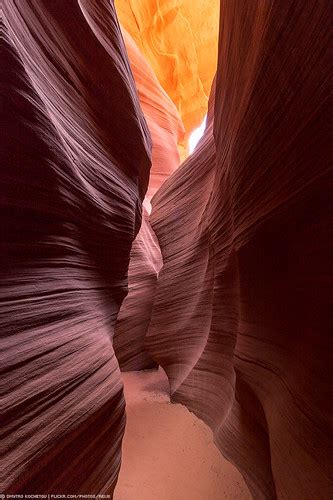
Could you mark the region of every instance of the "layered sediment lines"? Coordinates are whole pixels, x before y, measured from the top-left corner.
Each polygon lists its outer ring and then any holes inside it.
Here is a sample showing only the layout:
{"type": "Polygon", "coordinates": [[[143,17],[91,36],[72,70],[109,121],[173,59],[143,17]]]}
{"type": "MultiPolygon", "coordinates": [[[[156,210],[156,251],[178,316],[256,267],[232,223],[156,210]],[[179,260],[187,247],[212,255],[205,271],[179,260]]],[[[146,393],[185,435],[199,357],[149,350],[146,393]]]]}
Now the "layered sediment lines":
{"type": "Polygon", "coordinates": [[[128,294],[124,300],[117,319],[113,341],[114,350],[120,367],[122,371],[141,370],[157,366],[145,346],[145,339],[150,321],[155,296],[158,274],[162,266],[162,260],[158,242],[149,222],[149,215],[145,207],[144,209],[141,228],[132,246],[128,274],[128,294]]]}
{"type": "Polygon", "coordinates": [[[145,117],[152,140],[152,164],[150,172],[147,196],[150,199],[161,186],[168,177],[179,167],[180,159],[177,144],[182,141],[185,133],[184,127],[182,121],[175,105],[160,84],[152,69],[136,45],[133,39],[126,30],[122,28],[123,37],[135,83],[141,107],[145,117]]]}
{"type": "Polygon", "coordinates": [[[135,43],[150,65],[163,88],[168,94],[178,109],[185,127],[186,134],[179,142],[183,159],[186,155],[187,143],[189,135],[194,128],[199,126],[206,112],[209,94],[216,68],[218,39],[219,0],[202,0],[194,2],[190,0],[169,0],[165,1],[149,0],[115,0],[120,22],[132,37],[135,43]]]}
{"type": "Polygon", "coordinates": [[[162,365],[168,376],[174,401],[184,404],[212,427],[217,447],[240,469],[255,499],[291,498],[296,499],[331,498],[333,489],[329,468],[332,445],[330,437],[332,406],[329,391],[332,360],[328,323],[329,306],[328,279],[332,232],[329,204],[332,173],[329,152],[332,141],[328,102],[331,67],[329,55],[331,13],[329,1],[255,2],[221,2],[219,54],[215,96],[211,105],[206,133],[196,151],[161,188],[153,198],[152,225],[160,244],[164,265],[159,276],[151,322],[146,345],[153,358],[162,365]]]}
{"type": "Polygon", "coordinates": [[[176,108],[167,93],[163,90],[154,73],[137,47],[131,36],[122,28],[124,39],[140,102],[152,139],[152,163],[141,228],[133,244],[129,269],[129,292],[122,305],[117,321],[113,343],[116,355],[122,370],[138,370],[154,366],[154,362],[144,346],[144,341],[149,323],[154,299],[158,273],[162,265],[162,260],[157,240],[149,223],[150,199],[167,178],[179,167],[180,159],[177,144],[184,135],[184,128],[176,108]]]}
{"type": "Polygon", "coordinates": [[[151,148],[149,131],[141,111],[113,3],[106,2],[7,2],[3,5],[4,23],[2,30],[2,91],[1,210],[1,387],[2,410],[1,433],[1,493],[112,493],[116,482],[120,463],[122,437],[125,423],[123,389],[118,364],[113,350],[112,339],[116,318],[127,289],[127,274],[131,245],[141,223],[141,206],[148,184],[151,148]]]}
{"type": "Polygon", "coordinates": [[[218,2],[199,2],[196,10],[191,1],[116,1],[124,27],[122,36],[112,1],[102,0],[16,2],[9,0],[3,5],[2,47],[2,75],[1,224],[0,299],[2,424],[1,429],[1,491],[7,493],[112,493],[118,476],[125,419],[123,390],[118,360],[123,370],[140,369],[159,362],[168,375],[173,400],[184,404],[211,427],[218,448],[242,473],[255,499],[325,499],[333,497],[329,466],[332,458],[330,376],[333,363],[328,324],[330,267],[332,232],[330,204],[332,173],[329,152],[332,141],[329,104],[331,69],[329,50],[331,15],[329,0],[221,2],[218,68],[210,98],[206,131],[194,154],[179,167],[178,145],[185,146],[189,131],[202,120],[214,71],[214,21],[218,2]],[[149,200],[153,194],[152,228],[148,219],[149,200]]]}

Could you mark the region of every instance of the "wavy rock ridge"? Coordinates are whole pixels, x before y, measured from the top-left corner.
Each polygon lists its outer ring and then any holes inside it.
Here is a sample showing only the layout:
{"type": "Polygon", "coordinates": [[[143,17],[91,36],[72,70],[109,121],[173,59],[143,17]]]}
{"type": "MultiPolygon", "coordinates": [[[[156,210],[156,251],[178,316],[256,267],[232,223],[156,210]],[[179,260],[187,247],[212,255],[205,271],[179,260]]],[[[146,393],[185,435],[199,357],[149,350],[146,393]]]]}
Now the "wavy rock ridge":
{"type": "Polygon", "coordinates": [[[329,393],[332,352],[325,347],[330,343],[328,328],[329,295],[326,287],[332,237],[332,215],[328,209],[332,176],[330,157],[331,127],[328,117],[329,76],[332,72],[329,57],[330,23],[329,2],[231,2],[221,1],[219,53],[215,98],[209,113],[209,125],[197,150],[163,186],[153,198],[152,225],[160,244],[164,265],[159,277],[151,323],[145,344],[152,356],[167,372],[174,401],[182,403],[208,423],[223,454],[239,468],[255,498],[325,499],[332,497],[333,489],[330,472],[332,442],[328,436],[332,421],[332,407],[329,393]]]}
{"type": "Polygon", "coordinates": [[[189,0],[115,0],[116,7],[120,22],[131,35],[140,51],[144,55],[157,77],[162,87],[168,94],[176,106],[185,127],[185,135],[179,138],[179,143],[182,160],[187,156],[187,144],[190,133],[194,128],[199,126],[206,112],[211,85],[216,71],[219,9],[219,0],[189,0]]]}
{"type": "Polygon", "coordinates": [[[162,261],[158,243],[149,223],[150,199],[167,178],[179,167],[180,159],[177,144],[184,135],[184,130],[182,122],[175,106],[158,81],[154,73],[138,49],[130,35],[122,28],[123,35],[141,106],[145,116],[152,140],[152,164],[147,193],[144,204],[142,225],[138,235],[133,243],[129,268],[129,292],[122,305],[117,321],[113,343],[116,355],[120,366],[123,371],[144,369],[156,365],[144,346],[144,340],[147,332],[154,300],[158,273],[162,265],[162,261]]]}
{"type": "Polygon", "coordinates": [[[196,12],[188,0],[115,2],[124,28],[120,29],[113,2],[95,0],[19,3],[9,0],[4,4],[2,34],[2,115],[4,146],[1,151],[1,385],[2,410],[1,491],[8,493],[113,493],[120,465],[125,409],[120,369],[133,370],[159,363],[168,374],[173,400],[184,404],[211,427],[219,450],[240,469],[255,499],[324,499],[333,497],[330,473],[332,413],[329,373],[333,362],[328,327],[329,301],[328,282],[332,235],[330,200],[332,173],[329,152],[332,141],[329,108],[331,65],[329,53],[331,11],[328,0],[221,2],[217,73],[210,96],[206,131],[194,154],[179,167],[178,146],[185,146],[189,131],[202,120],[214,74],[215,23],[218,3],[202,1],[196,12]],[[149,220],[150,197],[154,206],[149,220]]]}
{"type": "Polygon", "coordinates": [[[131,244],[140,225],[142,201],[147,188],[150,165],[150,135],[141,110],[113,4],[101,1],[17,3],[9,1],[4,4],[4,26],[2,30],[2,115],[4,146],[1,152],[1,229],[1,394],[2,402],[1,493],[112,493],[117,479],[125,420],[122,380],[112,344],[113,330],[121,302],[127,291],[127,273],[131,244]]]}

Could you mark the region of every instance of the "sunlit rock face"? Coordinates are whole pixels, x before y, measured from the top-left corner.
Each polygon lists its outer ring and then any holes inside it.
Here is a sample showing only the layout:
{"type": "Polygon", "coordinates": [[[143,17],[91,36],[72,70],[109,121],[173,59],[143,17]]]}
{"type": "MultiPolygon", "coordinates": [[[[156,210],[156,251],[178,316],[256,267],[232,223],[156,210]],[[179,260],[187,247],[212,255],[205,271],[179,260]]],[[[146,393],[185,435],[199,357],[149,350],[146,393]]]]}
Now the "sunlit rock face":
{"type": "Polygon", "coordinates": [[[330,64],[329,49],[331,15],[329,1],[264,2],[255,0],[250,2],[222,1],[216,93],[212,95],[207,129],[195,152],[162,187],[153,198],[152,225],[160,244],[164,265],[159,276],[154,307],[146,344],[153,358],[162,365],[168,375],[174,401],[185,404],[212,428],[217,445],[225,456],[238,466],[256,499],[293,498],[297,499],[330,498],[332,494],[329,467],[332,442],[328,436],[331,425],[332,405],[329,390],[332,357],[328,324],[329,302],[327,283],[332,236],[329,207],[331,176],[329,152],[332,141],[328,107],[330,64]]]}
{"type": "Polygon", "coordinates": [[[154,299],[158,273],[163,264],[157,240],[149,223],[150,201],[151,197],[169,176],[179,167],[180,159],[177,144],[184,135],[184,128],[176,108],[167,93],[163,90],[154,73],[129,34],[122,28],[123,35],[140,102],[143,111],[152,137],[152,164],[141,229],[133,244],[129,269],[129,292],[122,305],[117,321],[113,343],[116,355],[122,370],[138,370],[150,367],[156,364],[143,345],[149,323],[154,299]]]}
{"type": "MultiPolygon", "coordinates": [[[[152,165],[147,196],[148,201],[163,183],[179,166],[180,158],[177,146],[181,145],[180,150],[184,156],[189,133],[207,111],[207,98],[216,66],[218,14],[218,2],[204,3],[206,23],[203,23],[187,1],[170,2],[160,5],[155,2],[121,2],[117,2],[118,15],[124,26],[122,30],[127,51],[142,108],[152,137],[152,165]],[[184,119],[185,129],[177,108],[184,119]],[[138,14],[143,26],[138,23],[138,14]],[[170,79],[170,70],[173,75],[170,79]],[[206,56],[208,50],[210,57],[206,56]]],[[[144,341],[150,319],[158,273],[162,265],[162,261],[158,244],[149,223],[148,214],[143,219],[141,230],[133,244],[129,274],[129,292],[122,306],[115,329],[114,346],[121,370],[139,370],[155,364],[144,346],[144,341]]]]}
{"type": "Polygon", "coordinates": [[[112,494],[120,465],[121,443],[125,422],[122,382],[112,343],[114,324],[123,298],[127,290],[127,271],[131,246],[141,222],[141,204],[147,189],[150,165],[150,135],[141,110],[113,5],[109,2],[18,2],[6,1],[4,5],[4,24],[2,44],[2,97],[1,200],[1,383],[0,390],[2,398],[0,487],[1,493],[25,493],[112,494]]]}
{"type": "Polygon", "coordinates": [[[141,369],[159,363],[167,372],[174,401],[182,403],[210,425],[219,449],[242,473],[255,499],[325,499],[333,497],[329,476],[331,400],[329,390],[332,360],[328,327],[328,274],[332,234],[329,208],[331,175],[328,152],[331,142],[328,104],[330,68],[328,49],[331,13],[329,0],[221,2],[218,68],[209,100],[206,131],[192,155],[181,166],[177,146],[186,147],[189,133],[203,121],[216,65],[218,6],[217,0],[116,1],[123,28],[118,25],[113,2],[92,0],[26,3],[7,0],[4,5],[2,86],[4,135],[1,166],[1,350],[2,445],[1,454],[1,492],[12,493],[113,493],[119,469],[121,442],[125,424],[123,391],[118,361],[123,370],[141,369]],[[152,195],[153,211],[149,222],[149,206],[152,195]]]}
{"type": "Polygon", "coordinates": [[[187,142],[190,132],[195,128],[199,126],[207,110],[207,105],[212,81],[216,70],[219,9],[219,0],[201,0],[193,2],[193,0],[116,0],[115,2],[120,22],[133,38],[137,46],[144,55],[154,71],[160,83],[175,104],[180,114],[186,130],[186,134],[180,144],[187,149],[187,142]]]}
{"type": "Polygon", "coordinates": [[[179,114],[175,105],[162,87],[152,69],[136,45],[129,33],[122,27],[123,36],[139,99],[142,110],[146,119],[152,140],[152,166],[150,171],[149,184],[147,193],[147,197],[150,199],[167,178],[177,169],[180,163],[180,156],[176,145],[183,140],[185,130],[179,114]]]}

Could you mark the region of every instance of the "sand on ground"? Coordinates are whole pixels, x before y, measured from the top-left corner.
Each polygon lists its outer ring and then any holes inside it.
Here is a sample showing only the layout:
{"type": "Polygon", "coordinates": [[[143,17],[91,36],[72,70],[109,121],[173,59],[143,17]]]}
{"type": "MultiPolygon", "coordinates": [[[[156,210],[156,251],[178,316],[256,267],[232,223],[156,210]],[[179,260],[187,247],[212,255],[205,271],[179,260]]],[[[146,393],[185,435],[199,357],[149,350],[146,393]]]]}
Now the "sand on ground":
{"type": "Polygon", "coordinates": [[[122,464],[113,500],[248,500],[252,498],[240,472],[222,456],[214,444],[212,433],[208,427],[182,405],[170,403],[167,378],[162,369],[149,371],[123,373],[127,411],[127,423],[123,443],[122,464]]]}

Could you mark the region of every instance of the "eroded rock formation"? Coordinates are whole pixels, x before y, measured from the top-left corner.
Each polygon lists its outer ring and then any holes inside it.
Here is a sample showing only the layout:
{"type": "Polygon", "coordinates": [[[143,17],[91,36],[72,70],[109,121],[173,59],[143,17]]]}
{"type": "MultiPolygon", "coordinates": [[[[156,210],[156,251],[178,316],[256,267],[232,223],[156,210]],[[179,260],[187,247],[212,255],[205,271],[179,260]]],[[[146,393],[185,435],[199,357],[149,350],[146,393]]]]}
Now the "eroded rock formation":
{"type": "Polygon", "coordinates": [[[118,14],[121,23],[133,38],[136,44],[151,66],[163,88],[168,94],[177,107],[185,127],[186,134],[179,142],[183,159],[186,155],[187,141],[190,133],[194,128],[199,126],[206,112],[211,85],[216,69],[219,9],[219,0],[201,0],[195,3],[191,0],[169,0],[165,1],[149,0],[115,0],[118,14]]]}
{"type": "Polygon", "coordinates": [[[150,321],[155,296],[158,274],[162,266],[162,260],[159,245],[150,224],[148,210],[144,208],[141,228],[132,245],[128,274],[128,294],[124,300],[117,319],[113,340],[113,344],[116,356],[122,371],[139,370],[151,368],[157,366],[145,347],[145,339],[150,321]]]}
{"type": "Polygon", "coordinates": [[[167,372],[174,401],[183,403],[211,427],[218,448],[242,473],[255,498],[327,499],[333,496],[330,478],[330,435],[332,410],[329,389],[332,362],[328,324],[328,274],[332,233],[330,206],[330,165],[329,80],[331,73],[329,50],[331,12],[328,0],[221,1],[218,69],[210,98],[206,131],[194,154],[179,167],[177,146],[186,144],[189,131],[202,120],[214,71],[217,2],[200,1],[195,11],[192,1],[116,1],[124,28],[122,37],[113,2],[102,0],[16,2],[8,0],[4,6],[2,85],[2,115],[4,146],[1,152],[1,384],[2,410],[1,489],[11,493],[112,493],[117,479],[125,420],[121,376],[113,345],[123,369],[138,369],[158,362],[167,372]],[[155,236],[142,203],[154,194],[151,221],[155,236]],[[131,291],[119,310],[127,291],[128,278],[131,291]]]}
{"type": "Polygon", "coordinates": [[[152,163],[141,228],[132,246],[129,270],[129,292],[122,305],[117,321],[113,343],[118,362],[122,370],[138,370],[150,367],[156,364],[151,358],[144,346],[144,340],[147,332],[154,300],[158,273],[162,265],[162,261],[158,243],[149,223],[150,199],[167,178],[178,168],[180,161],[177,145],[184,135],[184,128],[175,106],[158,81],[154,73],[140,52],[130,35],[122,28],[124,39],[136,86],[141,106],[145,116],[152,140],[152,163]]]}
{"type": "Polygon", "coordinates": [[[154,359],[163,366],[169,378],[174,401],[185,404],[212,428],[217,446],[241,471],[255,498],[326,499],[333,493],[329,470],[331,441],[328,435],[332,410],[329,392],[332,353],[327,348],[330,342],[328,329],[329,295],[326,288],[332,236],[329,208],[331,169],[329,153],[332,142],[328,103],[331,68],[329,49],[331,14],[329,1],[285,2],[235,2],[221,1],[219,53],[214,110],[210,110],[209,126],[197,150],[162,187],[153,199],[152,223],[161,247],[164,265],[159,277],[151,324],[146,344],[154,359]]]}
{"type": "Polygon", "coordinates": [[[127,285],[127,271],[132,241],[140,226],[141,204],[147,188],[150,164],[150,137],[139,103],[113,4],[106,1],[5,2],[1,71],[2,96],[1,203],[1,387],[2,409],[1,432],[1,493],[112,493],[119,471],[121,443],[125,422],[122,382],[112,343],[113,328],[127,285]]]}

